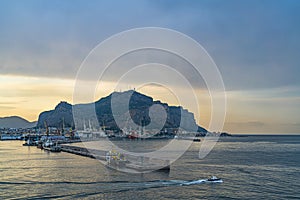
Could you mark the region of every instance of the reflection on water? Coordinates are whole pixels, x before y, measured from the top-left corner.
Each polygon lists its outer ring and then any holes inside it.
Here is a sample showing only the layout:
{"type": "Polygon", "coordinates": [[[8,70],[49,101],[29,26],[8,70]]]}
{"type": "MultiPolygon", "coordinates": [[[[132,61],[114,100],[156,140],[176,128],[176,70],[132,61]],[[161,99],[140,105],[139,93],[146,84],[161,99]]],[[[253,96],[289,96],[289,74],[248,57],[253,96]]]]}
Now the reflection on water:
{"type": "MultiPolygon", "coordinates": [[[[205,158],[201,160],[198,159],[198,152],[200,143],[194,143],[186,154],[172,165],[170,173],[156,172],[145,174],[129,174],[110,169],[102,165],[99,161],[92,159],[65,153],[48,153],[35,147],[23,147],[21,141],[0,141],[0,199],[42,199],[46,198],[81,199],[149,199],[157,198],[162,199],[227,199],[231,198],[246,199],[259,199],[263,198],[274,199],[299,199],[300,161],[300,136],[279,137],[275,138],[250,136],[243,138],[222,138],[211,153],[205,158]],[[221,184],[196,184],[183,186],[183,183],[191,181],[204,179],[212,175],[216,175],[225,181],[221,184]]],[[[144,142],[149,146],[159,144],[151,143],[144,142]]],[[[132,143],[122,145],[131,145],[132,143]]]]}

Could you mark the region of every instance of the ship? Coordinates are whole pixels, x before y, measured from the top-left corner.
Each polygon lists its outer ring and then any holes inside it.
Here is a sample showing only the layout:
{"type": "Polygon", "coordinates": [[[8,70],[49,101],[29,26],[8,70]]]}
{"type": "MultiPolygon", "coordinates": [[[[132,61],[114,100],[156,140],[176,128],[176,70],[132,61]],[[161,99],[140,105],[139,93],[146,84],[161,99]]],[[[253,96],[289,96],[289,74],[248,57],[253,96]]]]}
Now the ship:
{"type": "Polygon", "coordinates": [[[110,150],[112,151],[107,152],[105,157],[106,161],[106,166],[110,168],[117,169],[123,171],[128,171],[136,173],[142,173],[146,172],[155,171],[169,172],[170,170],[170,164],[169,160],[165,160],[140,156],[136,156],[128,155],[118,152],[114,150],[110,150]]]}

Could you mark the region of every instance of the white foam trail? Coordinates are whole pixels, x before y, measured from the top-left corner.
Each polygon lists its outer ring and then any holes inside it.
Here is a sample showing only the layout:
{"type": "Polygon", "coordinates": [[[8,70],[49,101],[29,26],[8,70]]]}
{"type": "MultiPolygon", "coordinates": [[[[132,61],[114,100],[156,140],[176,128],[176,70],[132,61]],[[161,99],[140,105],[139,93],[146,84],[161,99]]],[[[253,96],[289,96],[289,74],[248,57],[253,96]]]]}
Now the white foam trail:
{"type": "Polygon", "coordinates": [[[190,185],[201,184],[206,182],[206,179],[198,179],[200,180],[190,181],[184,181],[186,182],[179,184],[182,185],[190,185]]]}

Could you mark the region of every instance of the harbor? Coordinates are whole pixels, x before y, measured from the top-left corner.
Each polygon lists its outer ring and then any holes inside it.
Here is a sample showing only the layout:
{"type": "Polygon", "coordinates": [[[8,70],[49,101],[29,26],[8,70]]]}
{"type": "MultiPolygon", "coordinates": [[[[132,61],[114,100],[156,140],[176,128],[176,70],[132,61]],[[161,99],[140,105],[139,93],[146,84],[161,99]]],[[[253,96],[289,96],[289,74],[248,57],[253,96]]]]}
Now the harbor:
{"type": "MultiPolygon", "coordinates": [[[[54,127],[49,126],[47,121],[44,120],[43,127],[37,127],[22,129],[8,129],[0,130],[1,140],[24,140],[23,146],[32,146],[43,150],[47,152],[56,153],[62,152],[98,160],[103,163],[106,167],[125,172],[136,173],[145,173],[155,171],[169,172],[171,168],[171,155],[163,157],[159,154],[154,156],[146,153],[157,150],[156,148],[152,149],[147,149],[147,145],[154,146],[158,143],[168,144],[171,141],[176,141],[175,149],[181,146],[189,145],[193,142],[201,142],[200,137],[205,136],[205,133],[197,132],[190,132],[177,128],[166,128],[159,130],[145,131],[143,126],[139,129],[134,129],[130,127],[124,130],[116,130],[103,125],[97,127],[88,119],[83,121],[82,131],[70,126],[66,127],[64,118],[61,118],[61,122],[59,126],[54,127]],[[88,126],[84,123],[88,121],[88,126]],[[124,147],[124,144],[129,145],[124,147]]],[[[165,151],[163,155],[168,155],[165,151]]]]}
{"type": "Polygon", "coordinates": [[[170,171],[170,164],[168,159],[160,159],[143,156],[138,156],[127,152],[119,151],[106,145],[104,141],[117,141],[122,143],[128,141],[139,141],[150,140],[155,143],[159,140],[167,140],[173,138],[167,137],[147,138],[137,137],[131,138],[131,137],[116,135],[118,136],[111,137],[112,135],[103,131],[101,136],[93,133],[90,129],[83,131],[77,131],[70,128],[66,128],[62,127],[61,129],[58,128],[48,127],[46,123],[46,129],[42,129],[10,130],[10,133],[1,134],[1,138],[5,138],[2,140],[19,140],[24,141],[23,146],[33,147],[41,149],[48,152],[55,153],[63,152],[99,160],[107,167],[123,171],[135,173],[142,173],[152,171],[170,171]],[[104,142],[101,146],[99,143],[104,142]],[[78,136],[80,133],[81,137],[78,136]]]}

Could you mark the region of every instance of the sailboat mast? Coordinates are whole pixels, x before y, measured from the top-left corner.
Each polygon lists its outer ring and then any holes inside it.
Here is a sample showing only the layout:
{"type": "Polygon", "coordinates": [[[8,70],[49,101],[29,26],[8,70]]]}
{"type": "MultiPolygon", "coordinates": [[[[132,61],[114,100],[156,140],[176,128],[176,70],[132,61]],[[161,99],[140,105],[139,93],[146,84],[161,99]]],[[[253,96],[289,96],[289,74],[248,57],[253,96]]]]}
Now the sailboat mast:
{"type": "Polygon", "coordinates": [[[83,120],[84,125],[83,123],[84,129],[84,131],[86,131],[86,127],[85,120],[83,120]]]}
{"type": "Polygon", "coordinates": [[[91,131],[92,130],[91,125],[90,119],[89,121],[89,130],[91,131]]]}

